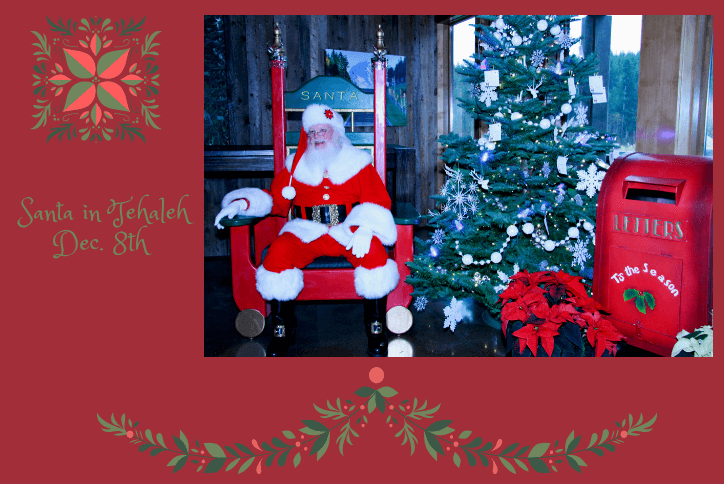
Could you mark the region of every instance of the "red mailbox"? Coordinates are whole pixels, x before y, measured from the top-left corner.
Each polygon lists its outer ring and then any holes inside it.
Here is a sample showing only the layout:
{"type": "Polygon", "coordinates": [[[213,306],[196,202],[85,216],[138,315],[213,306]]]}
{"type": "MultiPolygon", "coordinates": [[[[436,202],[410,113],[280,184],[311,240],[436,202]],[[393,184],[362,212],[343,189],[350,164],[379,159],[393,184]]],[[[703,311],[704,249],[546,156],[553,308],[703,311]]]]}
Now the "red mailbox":
{"type": "Polygon", "coordinates": [[[713,250],[713,158],[633,153],[614,161],[602,182],[597,211],[593,289],[594,298],[606,308],[614,325],[624,334],[628,344],[662,355],[670,355],[678,332],[683,329],[689,331],[706,324],[712,324],[713,250]]]}

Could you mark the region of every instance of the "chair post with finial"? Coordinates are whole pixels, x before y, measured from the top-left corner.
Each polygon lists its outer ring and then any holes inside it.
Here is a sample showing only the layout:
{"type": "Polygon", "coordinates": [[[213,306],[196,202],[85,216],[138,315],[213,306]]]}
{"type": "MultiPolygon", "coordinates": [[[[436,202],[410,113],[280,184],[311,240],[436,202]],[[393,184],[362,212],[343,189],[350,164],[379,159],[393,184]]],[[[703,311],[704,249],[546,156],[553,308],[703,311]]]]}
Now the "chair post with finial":
{"type": "Polygon", "coordinates": [[[374,55],[372,59],[374,83],[374,157],[376,170],[383,181],[386,180],[386,83],[387,61],[384,43],[384,33],[380,24],[377,31],[375,47],[373,51],[374,55]]]}
{"type": "Polygon", "coordinates": [[[286,156],[286,127],[285,104],[285,73],[287,62],[283,44],[281,40],[281,30],[277,23],[273,29],[274,39],[272,44],[268,44],[268,52],[270,56],[272,87],[272,110],[274,155],[275,173],[281,172],[286,156]]]}

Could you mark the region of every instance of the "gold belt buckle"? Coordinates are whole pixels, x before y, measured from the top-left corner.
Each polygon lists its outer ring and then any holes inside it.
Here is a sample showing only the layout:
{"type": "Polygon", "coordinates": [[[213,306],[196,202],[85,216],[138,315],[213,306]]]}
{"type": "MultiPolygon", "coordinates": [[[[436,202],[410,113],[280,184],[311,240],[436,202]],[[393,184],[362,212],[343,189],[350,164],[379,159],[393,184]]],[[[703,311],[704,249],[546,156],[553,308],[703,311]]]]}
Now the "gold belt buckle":
{"type": "Polygon", "coordinates": [[[321,208],[325,207],[329,209],[330,215],[330,223],[324,225],[330,226],[339,225],[339,216],[338,205],[334,204],[326,204],[324,205],[316,205],[312,207],[312,218],[314,222],[321,223],[321,208]]]}

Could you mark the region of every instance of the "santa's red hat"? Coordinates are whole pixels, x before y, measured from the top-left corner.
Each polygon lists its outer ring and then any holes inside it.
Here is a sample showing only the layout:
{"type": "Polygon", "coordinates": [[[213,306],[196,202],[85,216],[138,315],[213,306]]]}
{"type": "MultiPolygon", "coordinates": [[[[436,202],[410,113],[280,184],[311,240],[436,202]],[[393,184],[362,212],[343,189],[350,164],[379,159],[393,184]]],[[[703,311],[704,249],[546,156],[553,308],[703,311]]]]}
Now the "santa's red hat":
{"type": "Polygon", "coordinates": [[[293,174],[300,159],[306,149],[307,143],[307,136],[306,132],[313,126],[321,124],[330,124],[338,134],[344,135],[344,121],[341,115],[325,105],[319,104],[312,104],[307,107],[302,115],[302,120],[303,130],[300,134],[299,144],[291,168],[289,185],[282,190],[282,195],[286,200],[291,200],[295,197],[296,193],[295,189],[291,186],[293,174]]]}

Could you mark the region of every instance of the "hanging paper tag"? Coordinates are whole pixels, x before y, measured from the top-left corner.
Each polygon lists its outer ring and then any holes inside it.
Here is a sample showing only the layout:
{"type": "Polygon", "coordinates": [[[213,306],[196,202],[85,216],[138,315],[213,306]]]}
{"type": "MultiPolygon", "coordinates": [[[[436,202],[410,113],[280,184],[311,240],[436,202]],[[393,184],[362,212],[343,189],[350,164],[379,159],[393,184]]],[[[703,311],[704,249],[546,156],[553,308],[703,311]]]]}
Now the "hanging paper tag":
{"type": "Polygon", "coordinates": [[[500,86],[499,75],[499,70],[486,70],[484,73],[485,78],[485,82],[488,86],[495,87],[500,86]]]}
{"type": "Polygon", "coordinates": [[[489,150],[495,150],[496,145],[497,144],[493,142],[490,142],[486,143],[486,148],[489,150]]]}
{"type": "Polygon", "coordinates": [[[557,159],[557,168],[559,173],[565,175],[567,174],[567,162],[568,158],[567,157],[559,156],[557,159]]]}
{"type": "Polygon", "coordinates": [[[489,125],[488,129],[489,139],[491,142],[496,141],[500,141],[501,139],[501,123],[497,123],[489,125]]]}
{"type": "Polygon", "coordinates": [[[589,84],[590,90],[592,94],[598,93],[602,93],[604,91],[603,82],[602,76],[589,76],[589,84]]]}
{"type": "Polygon", "coordinates": [[[605,87],[602,87],[602,92],[598,93],[592,93],[592,97],[593,101],[594,104],[605,103],[607,102],[606,92],[605,87]]]}
{"type": "Polygon", "coordinates": [[[572,97],[576,95],[576,90],[575,81],[573,77],[569,77],[568,80],[568,88],[570,96],[572,97]]]}

